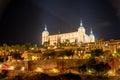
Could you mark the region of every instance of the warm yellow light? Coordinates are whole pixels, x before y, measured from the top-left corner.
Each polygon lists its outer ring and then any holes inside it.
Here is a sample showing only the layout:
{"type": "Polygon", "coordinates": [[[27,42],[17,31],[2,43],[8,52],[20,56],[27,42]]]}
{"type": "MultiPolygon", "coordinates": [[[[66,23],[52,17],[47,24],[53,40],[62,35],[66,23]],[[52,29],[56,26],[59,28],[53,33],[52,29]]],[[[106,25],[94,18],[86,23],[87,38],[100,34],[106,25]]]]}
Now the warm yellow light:
{"type": "Polygon", "coordinates": [[[25,67],[23,67],[22,66],[21,71],[24,71],[25,69],[25,67]]]}
{"type": "Polygon", "coordinates": [[[89,71],[87,72],[91,74],[93,72],[91,70],[87,70],[89,71]]]}
{"type": "Polygon", "coordinates": [[[2,69],[2,64],[0,64],[0,69],[2,69]]]}
{"type": "Polygon", "coordinates": [[[115,72],[111,70],[109,70],[108,73],[108,75],[113,76],[115,76],[115,72]]]}
{"type": "Polygon", "coordinates": [[[11,70],[14,70],[14,66],[11,66],[7,69],[11,70]]]}
{"type": "Polygon", "coordinates": [[[39,68],[36,68],[35,72],[43,72],[43,69],[38,67],[39,68]]]}
{"type": "Polygon", "coordinates": [[[33,56],[32,55],[32,60],[37,60],[37,57],[33,56]]]}
{"type": "Polygon", "coordinates": [[[59,73],[59,70],[54,68],[54,69],[51,70],[55,73],[59,73]]]}

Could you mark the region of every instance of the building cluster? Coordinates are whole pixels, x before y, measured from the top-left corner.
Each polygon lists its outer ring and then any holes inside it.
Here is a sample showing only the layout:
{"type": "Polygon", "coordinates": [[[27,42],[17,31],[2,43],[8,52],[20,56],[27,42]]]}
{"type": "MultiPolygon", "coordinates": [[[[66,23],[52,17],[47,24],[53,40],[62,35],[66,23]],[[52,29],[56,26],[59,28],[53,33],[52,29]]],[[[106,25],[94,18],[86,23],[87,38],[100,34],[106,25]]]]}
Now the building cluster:
{"type": "Polygon", "coordinates": [[[100,39],[102,40],[98,40],[94,42],[85,44],[82,44],[80,47],[84,49],[85,53],[92,51],[90,50],[101,49],[106,52],[111,53],[117,53],[117,50],[120,49],[120,40],[106,40],[100,39]]]}
{"type": "Polygon", "coordinates": [[[42,44],[46,43],[44,42],[48,42],[51,44],[49,45],[54,45],[54,44],[59,42],[63,42],[67,40],[69,40],[72,44],[72,42],[81,43],[81,42],[84,43],[95,42],[95,37],[91,28],[90,35],[88,35],[87,36],[86,31],[84,27],[83,28],[82,19],[79,27],[78,30],[79,31],[66,33],[60,34],[50,35],[47,29],[47,26],[45,26],[45,29],[42,33],[42,44]]]}

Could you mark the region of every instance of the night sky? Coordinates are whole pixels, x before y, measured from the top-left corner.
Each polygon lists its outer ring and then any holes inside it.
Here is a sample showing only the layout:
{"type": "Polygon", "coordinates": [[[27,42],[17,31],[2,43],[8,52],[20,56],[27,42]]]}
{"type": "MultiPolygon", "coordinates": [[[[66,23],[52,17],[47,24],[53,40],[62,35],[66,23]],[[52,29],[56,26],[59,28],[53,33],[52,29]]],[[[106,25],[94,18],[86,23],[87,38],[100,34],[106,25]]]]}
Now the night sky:
{"type": "Polygon", "coordinates": [[[0,45],[3,45],[1,44],[6,43],[10,45],[15,44],[22,44],[28,42],[32,43],[33,44],[40,44],[41,42],[41,34],[44,29],[44,25],[46,24],[49,32],[51,34],[55,34],[59,32],[62,33],[73,31],[75,31],[78,29],[81,18],[83,20],[83,24],[86,29],[86,33],[89,34],[90,32],[90,28],[94,29],[93,30],[94,35],[95,35],[97,40],[102,38],[109,39],[120,39],[120,0],[0,0],[0,45]]]}

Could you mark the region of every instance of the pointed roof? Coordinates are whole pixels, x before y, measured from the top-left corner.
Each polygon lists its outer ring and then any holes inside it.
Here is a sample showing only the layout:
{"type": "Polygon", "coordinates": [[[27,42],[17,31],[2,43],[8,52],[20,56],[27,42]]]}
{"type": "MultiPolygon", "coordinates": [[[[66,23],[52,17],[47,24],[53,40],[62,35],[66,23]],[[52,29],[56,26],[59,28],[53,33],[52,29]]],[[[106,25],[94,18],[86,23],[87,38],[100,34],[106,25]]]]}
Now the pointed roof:
{"type": "Polygon", "coordinates": [[[45,25],[44,31],[47,31],[47,25],[45,25]]]}
{"type": "Polygon", "coordinates": [[[94,36],[92,29],[92,27],[90,31],[90,36],[94,36]]]}
{"type": "Polygon", "coordinates": [[[77,29],[85,29],[83,26],[82,19],[81,19],[79,28],[77,29]]]}
{"type": "Polygon", "coordinates": [[[82,19],[81,18],[80,27],[83,27],[82,19]]]}
{"type": "Polygon", "coordinates": [[[47,25],[46,24],[43,32],[44,32],[47,33],[45,32],[49,33],[47,29],[47,25]]]}
{"type": "Polygon", "coordinates": [[[90,33],[91,34],[93,34],[92,27],[90,33]]]}

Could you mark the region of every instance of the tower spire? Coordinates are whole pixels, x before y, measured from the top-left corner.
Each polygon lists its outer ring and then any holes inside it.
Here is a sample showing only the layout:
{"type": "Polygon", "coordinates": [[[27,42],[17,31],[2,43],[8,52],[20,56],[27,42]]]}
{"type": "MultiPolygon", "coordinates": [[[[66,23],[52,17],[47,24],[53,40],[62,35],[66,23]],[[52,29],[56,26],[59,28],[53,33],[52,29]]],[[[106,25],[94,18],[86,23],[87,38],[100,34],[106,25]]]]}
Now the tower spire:
{"type": "Polygon", "coordinates": [[[82,27],[83,25],[82,20],[81,18],[80,26],[82,27]]]}
{"type": "Polygon", "coordinates": [[[90,33],[91,34],[93,34],[92,27],[90,33]]]}
{"type": "Polygon", "coordinates": [[[47,31],[47,25],[45,25],[45,31],[47,31]]]}
{"type": "Polygon", "coordinates": [[[60,34],[60,30],[59,29],[58,34],[60,34]]]}

